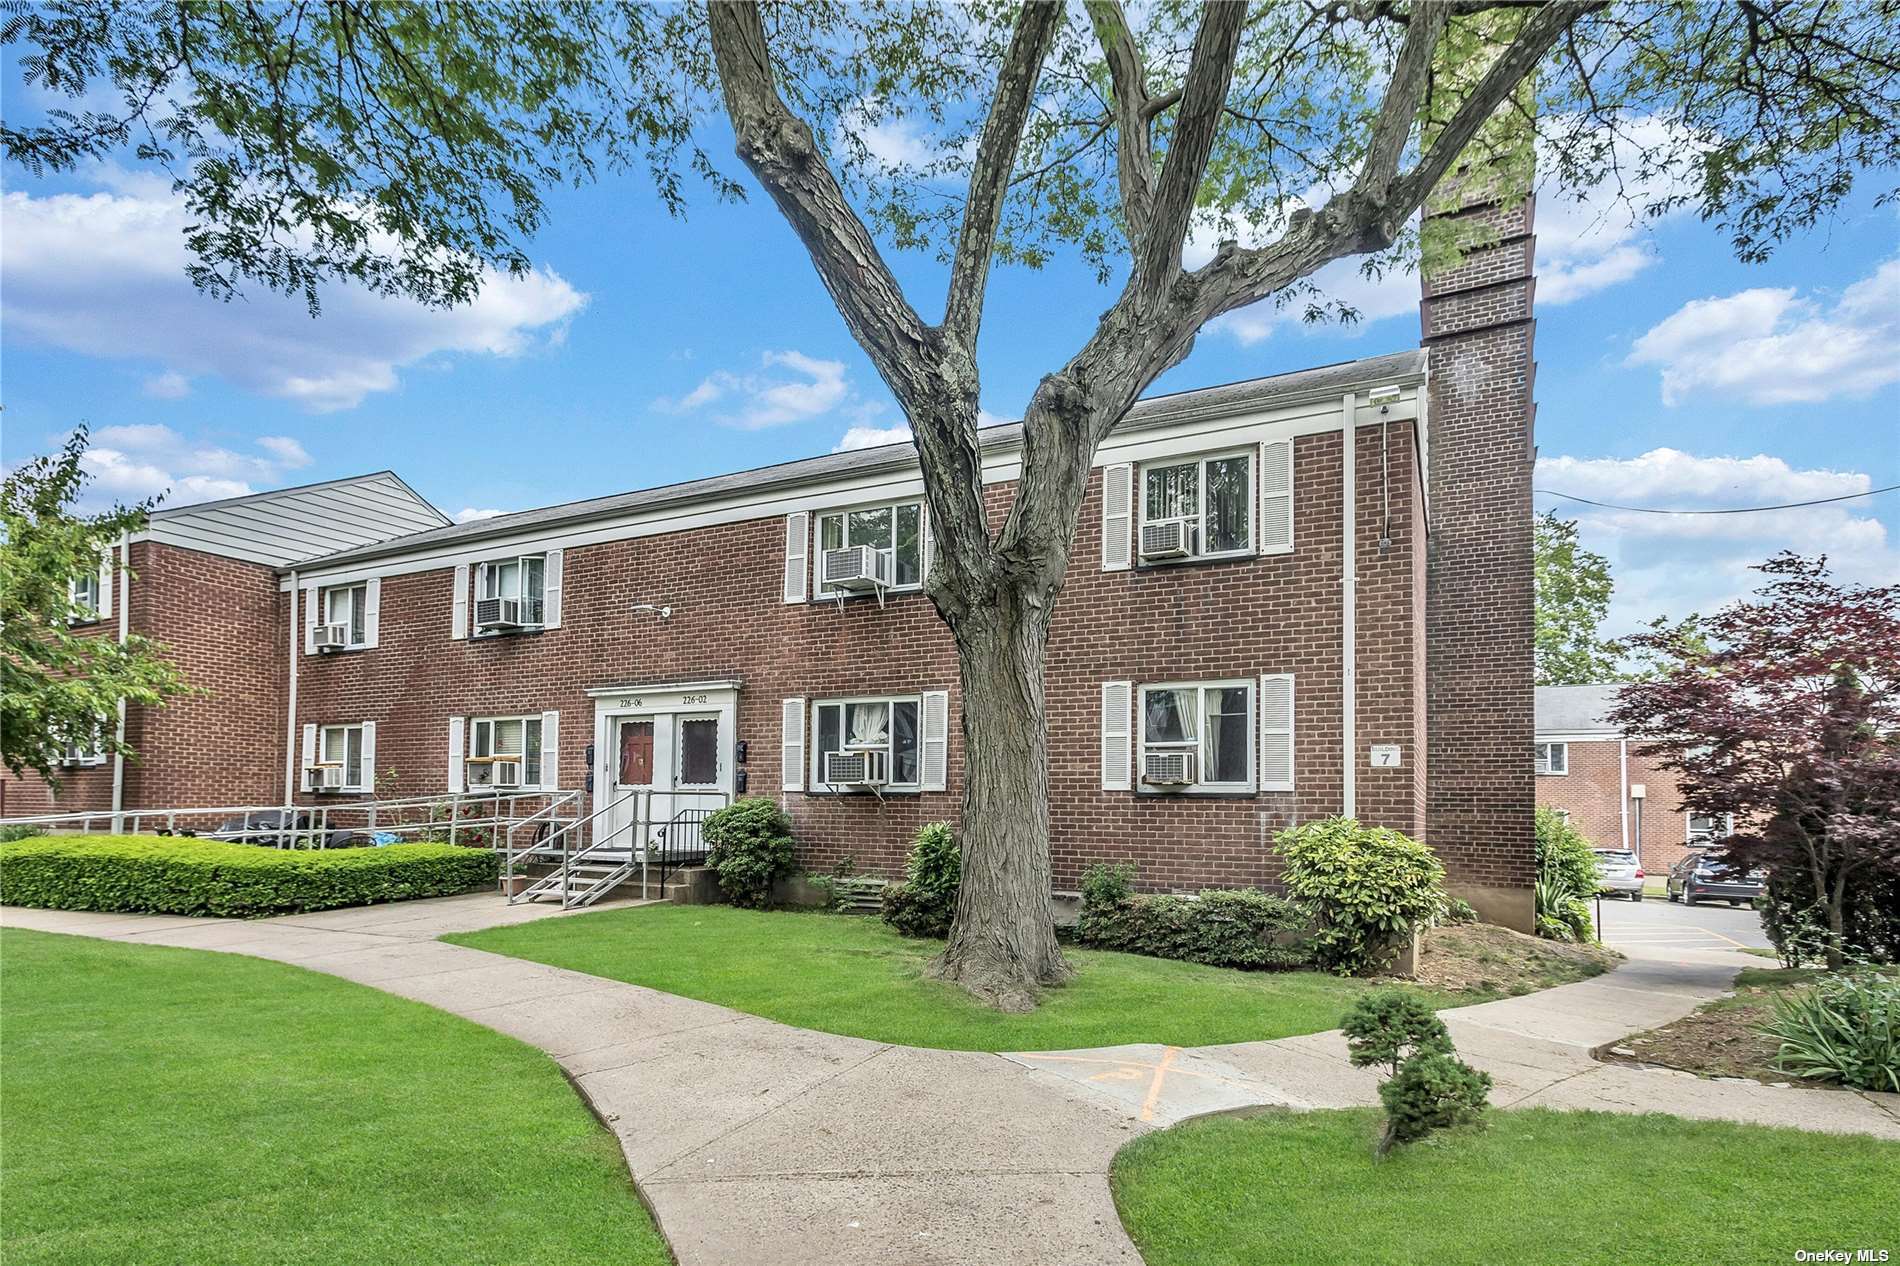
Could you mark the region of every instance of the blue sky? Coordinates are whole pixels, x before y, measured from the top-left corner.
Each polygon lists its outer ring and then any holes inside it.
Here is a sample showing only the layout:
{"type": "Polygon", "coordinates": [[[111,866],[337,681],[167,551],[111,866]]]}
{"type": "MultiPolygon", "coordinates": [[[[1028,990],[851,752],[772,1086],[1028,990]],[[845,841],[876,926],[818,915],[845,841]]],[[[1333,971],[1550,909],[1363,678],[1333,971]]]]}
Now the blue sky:
{"type": "MultiPolygon", "coordinates": [[[[446,314],[339,292],[315,322],[296,303],[258,292],[229,305],[195,295],[182,273],[181,217],[165,180],[119,166],[43,182],[8,169],[0,226],[0,372],[4,372],[6,465],[53,446],[78,421],[93,427],[98,496],[144,496],[169,489],[168,504],[391,467],[451,515],[524,508],[784,460],[878,438],[902,421],[817,283],[802,249],[762,194],[737,207],[700,196],[685,222],[669,218],[637,180],[616,180],[555,196],[548,230],[531,246],[537,274],[493,286],[473,308],[446,314]]],[[[1685,215],[1639,231],[1613,206],[1539,205],[1539,486],[1601,500],[1664,506],[1750,505],[1831,496],[1900,481],[1900,219],[1863,197],[1839,221],[1754,267],[1736,264],[1718,234],[1685,215]]],[[[1617,569],[1616,627],[1717,604],[1749,587],[1747,564],[1782,546],[1829,553],[1856,580],[1900,577],[1900,493],[1815,510],[1717,518],[1662,518],[1564,507],[1617,569]]],[[[1415,278],[1369,284],[1346,268],[1326,278],[1368,318],[1354,327],[1304,327],[1267,309],[1242,313],[1208,333],[1156,391],[1201,386],[1397,349],[1416,343],[1415,278]]],[[[1040,271],[1004,270],[993,280],[982,351],[985,410],[1012,418],[1039,379],[1078,346],[1111,296],[1076,259],[1040,271]]],[[[926,316],[941,307],[942,269],[914,255],[894,262],[926,316]]],[[[22,90],[10,74],[4,86],[11,118],[22,90]]]]}

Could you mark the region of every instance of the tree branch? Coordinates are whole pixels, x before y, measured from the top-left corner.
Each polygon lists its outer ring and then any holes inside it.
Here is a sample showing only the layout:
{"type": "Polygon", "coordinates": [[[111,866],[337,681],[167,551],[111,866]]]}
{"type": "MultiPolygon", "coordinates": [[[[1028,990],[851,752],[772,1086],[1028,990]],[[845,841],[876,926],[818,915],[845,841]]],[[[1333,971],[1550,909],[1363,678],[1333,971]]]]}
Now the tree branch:
{"type": "Polygon", "coordinates": [[[1048,0],[1033,0],[1020,10],[979,142],[956,252],[953,260],[944,326],[949,337],[974,359],[976,338],[981,321],[984,295],[1002,209],[1040,71],[1062,13],[1062,4],[1048,0]]]}
{"type": "Polygon", "coordinates": [[[1419,116],[1438,43],[1449,22],[1448,14],[1441,6],[1429,4],[1418,7],[1408,24],[1354,191],[1361,197],[1383,203],[1419,116]]]}
{"type": "Polygon", "coordinates": [[[1117,163],[1123,214],[1131,247],[1137,247],[1147,232],[1154,192],[1150,99],[1145,68],[1127,16],[1119,0],[1088,0],[1087,9],[1110,71],[1113,114],[1118,132],[1117,163]]]}

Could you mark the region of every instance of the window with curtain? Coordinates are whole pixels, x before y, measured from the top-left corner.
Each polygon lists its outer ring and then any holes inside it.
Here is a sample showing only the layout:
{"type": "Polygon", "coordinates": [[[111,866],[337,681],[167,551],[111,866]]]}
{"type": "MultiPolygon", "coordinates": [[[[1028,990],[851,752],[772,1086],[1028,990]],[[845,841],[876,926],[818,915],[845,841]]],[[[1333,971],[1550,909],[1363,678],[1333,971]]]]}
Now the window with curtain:
{"type": "Polygon", "coordinates": [[[1194,785],[1215,789],[1243,789],[1252,787],[1255,712],[1255,688],[1251,681],[1146,686],[1142,688],[1140,742],[1143,755],[1150,751],[1187,751],[1197,756],[1194,785]]]}
{"type": "Polygon", "coordinates": [[[834,752],[871,751],[885,754],[890,787],[914,787],[920,781],[920,702],[916,696],[839,700],[819,700],[814,705],[813,788],[824,789],[825,754],[834,752]]]}
{"type": "Polygon", "coordinates": [[[472,759],[469,772],[471,785],[483,785],[491,780],[482,776],[484,767],[498,760],[513,760],[521,762],[523,786],[537,786],[541,780],[542,749],[541,742],[542,718],[538,715],[521,717],[478,718],[471,722],[469,754],[472,759]]]}
{"type": "Polygon", "coordinates": [[[1244,452],[1150,465],[1143,469],[1141,507],[1142,523],[1170,520],[1186,520],[1190,558],[1250,552],[1253,548],[1254,491],[1252,454],[1244,452]]]}

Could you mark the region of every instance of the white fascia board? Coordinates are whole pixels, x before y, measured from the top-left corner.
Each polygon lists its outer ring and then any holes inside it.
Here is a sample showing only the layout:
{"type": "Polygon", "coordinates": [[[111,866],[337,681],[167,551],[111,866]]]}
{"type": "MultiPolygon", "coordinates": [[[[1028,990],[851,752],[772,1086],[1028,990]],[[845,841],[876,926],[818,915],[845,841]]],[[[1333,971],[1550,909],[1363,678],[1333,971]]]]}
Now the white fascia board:
{"type": "Polygon", "coordinates": [[[1588,732],[1566,731],[1535,731],[1534,743],[1560,742],[1574,745],[1586,743],[1616,743],[1621,741],[1623,737],[1619,732],[1592,731],[1588,732]]]}
{"type": "MultiPolygon", "coordinates": [[[[788,492],[748,492],[694,505],[674,505],[566,525],[535,525],[516,535],[448,542],[438,547],[325,569],[319,560],[304,563],[299,571],[304,584],[334,584],[435,570],[497,558],[659,535],[804,511],[817,513],[880,501],[923,497],[922,471],[913,469],[843,478],[788,492]]],[[[1339,427],[1339,395],[1329,395],[1269,410],[1201,419],[1111,437],[1099,449],[1092,465],[1144,462],[1160,457],[1244,446],[1306,434],[1335,433],[1339,427]]],[[[1377,408],[1361,401],[1355,421],[1360,427],[1415,417],[1417,380],[1404,381],[1407,394],[1382,417],[1377,408]]],[[[1020,452],[995,448],[983,456],[984,484],[1004,483],[1020,477],[1020,452]]],[[[288,590],[288,579],[280,580],[280,590],[288,590]]]]}

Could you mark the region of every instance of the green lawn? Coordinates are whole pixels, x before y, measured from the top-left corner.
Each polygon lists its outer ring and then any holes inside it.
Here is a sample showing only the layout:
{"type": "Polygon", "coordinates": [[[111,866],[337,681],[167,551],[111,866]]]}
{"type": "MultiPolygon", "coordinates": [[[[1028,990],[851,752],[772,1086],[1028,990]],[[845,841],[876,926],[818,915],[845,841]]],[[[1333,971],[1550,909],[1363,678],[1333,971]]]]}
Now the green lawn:
{"type": "MultiPolygon", "coordinates": [[[[1124,954],[1070,948],[1065,953],[1078,972],[1072,983],[1050,992],[1032,1015],[1004,1015],[984,1006],[958,988],[925,978],[923,968],[942,942],[905,939],[876,919],[815,913],[759,912],[720,906],[652,905],[448,936],[445,940],[720,1004],[797,1026],[885,1042],[966,1050],[1050,1050],[1143,1042],[1188,1046],[1274,1038],[1335,1028],[1347,1006],[1369,983],[1312,972],[1252,973],[1124,954]]],[[[1433,994],[1439,1005],[1451,1004],[1451,995],[1433,994]]]]}
{"type": "Polygon", "coordinates": [[[1139,1139],[1119,1154],[1111,1182],[1122,1218],[1149,1266],[1243,1266],[1287,1262],[1476,1264],[1719,1263],[1789,1263],[1799,1248],[1900,1249],[1900,1143],[1668,1117],[1524,1110],[1491,1113],[1487,1125],[1400,1149],[1382,1163],[1371,1158],[1379,1114],[1364,1109],[1204,1119],[1139,1139]]]}
{"type": "Polygon", "coordinates": [[[670,1257],[633,1189],[616,1142],[590,1115],[553,1062],[524,1044],[422,1005],[296,968],[246,957],[0,929],[0,1063],[3,1067],[0,1256],[10,1266],[32,1263],[508,1263],[667,1263],[670,1257]]]}

